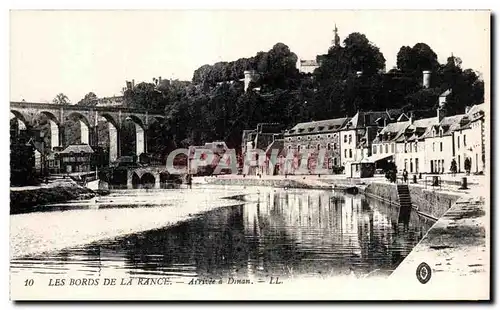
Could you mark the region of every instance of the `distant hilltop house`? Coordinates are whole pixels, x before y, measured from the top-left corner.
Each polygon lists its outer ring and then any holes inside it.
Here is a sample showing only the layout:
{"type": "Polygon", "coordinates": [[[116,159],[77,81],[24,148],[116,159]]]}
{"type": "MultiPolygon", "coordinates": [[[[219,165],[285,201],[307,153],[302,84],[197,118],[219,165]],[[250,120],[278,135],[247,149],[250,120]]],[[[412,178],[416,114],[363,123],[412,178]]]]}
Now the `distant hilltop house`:
{"type": "Polygon", "coordinates": [[[122,96],[111,96],[113,97],[108,97],[98,98],[97,101],[97,105],[100,106],[120,106],[124,105],[124,97],[122,96]]]}
{"type": "MultiPolygon", "coordinates": [[[[313,73],[315,69],[319,68],[319,66],[321,66],[323,55],[319,55],[315,58],[317,59],[310,60],[312,59],[299,59],[299,60],[297,64],[297,69],[302,73],[308,74],[312,74],[313,73]]],[[[334,38],[333,38],[331,46],[340,46],[340,38],[338,34],[338,30],[336,25],[336,23],[333,31],[334,33],[334,38]]]]}

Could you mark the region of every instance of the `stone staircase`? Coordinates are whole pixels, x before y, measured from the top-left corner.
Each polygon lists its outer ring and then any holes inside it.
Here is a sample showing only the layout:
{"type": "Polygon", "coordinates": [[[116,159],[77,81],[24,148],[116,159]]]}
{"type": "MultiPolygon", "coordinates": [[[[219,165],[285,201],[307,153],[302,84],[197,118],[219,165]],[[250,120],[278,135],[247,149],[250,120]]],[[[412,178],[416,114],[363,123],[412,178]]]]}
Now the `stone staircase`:
{"type": "Polygon", "coordinates": [[[399,200],[400,207],[405,208],[411,209],[412,205],[411,200],[411,198],[408,185],[406,184],[398,184],[397,187],[398,196],[399,200]]]}
{"type": "Polygon", "coordinates": [[[398,223],[403,223],[407,224],[409,221],[411,213],[412,207],[411,198],[408,185],[406,184],[398,184],[397,187],[400,208],[399,210],[398,223]]]}

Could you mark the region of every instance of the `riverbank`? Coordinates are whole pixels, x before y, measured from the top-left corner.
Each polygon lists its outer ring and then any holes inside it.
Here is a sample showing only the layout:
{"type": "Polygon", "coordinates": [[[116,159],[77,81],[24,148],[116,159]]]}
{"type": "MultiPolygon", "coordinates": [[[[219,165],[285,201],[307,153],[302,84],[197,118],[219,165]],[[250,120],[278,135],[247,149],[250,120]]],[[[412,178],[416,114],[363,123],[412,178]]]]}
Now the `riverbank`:
{"type": "Polygon", "coordinates": [[[43,211],[44,205],[56,203],[60,203],[72,200],[83,200],[92,198],[96,196],[95,192],[87,188],[70,181],[66,181],[58,184],[51,184],[51,186],[27,187],[26,189],[20,188],[11,189],[10,194],[10,214],[16,214],[30,212],[43,211]]]}
{"type": "Polygon", "coordinates": [[[434,299],[489,300],[489,289],[490,255],[488,243],[489,229],[489,209],[484,197],[474,195],[461,198],[435,223],[419,243],[398,267],[390,277],[391,283],[404,283],[405,297],[419,299],[434,299]],[[422,263],[426,263],[431,269],[431,277],[425,285],[421,284],[416,277],[416,269],[422,263]]]}
{"type": "Polygon", "coordinates": [[[46,207],[58,210],[62,207],[65,212],[41,212],[10,215],[10,222],[11,227],[10,234],[11,258],[15,258],[42,254],[92,243],[98,241],[179,224],[204,213],[219,208],[244,204],[241,198],[252,199],[252,194],[258,191],[240,188],[204,187],[189,189],[162,190],[114,190],[109,195],[87,200],[67,202],[46,207]]]}

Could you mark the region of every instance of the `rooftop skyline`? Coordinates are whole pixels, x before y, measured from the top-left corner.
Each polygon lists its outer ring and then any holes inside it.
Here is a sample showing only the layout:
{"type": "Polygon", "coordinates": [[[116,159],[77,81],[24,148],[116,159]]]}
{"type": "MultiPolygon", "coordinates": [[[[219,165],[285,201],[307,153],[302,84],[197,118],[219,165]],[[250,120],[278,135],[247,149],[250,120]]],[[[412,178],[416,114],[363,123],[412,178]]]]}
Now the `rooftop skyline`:
{"type": "Polygon", "coordinates": [[[428,11],[424,13],[416,11],[357,11],[305,10],[301,11],[17,11],[11,12],[11,69],[11,87],[10,100],[17,101],[51,102],[57,93],[65,93],[74,104],[87,93],[91,91],[102,97],[119,95],[127,80],[152,82],[153,77],[171,78],[191,81],[193,71],[205,64],[212,64],[219,61],[232,61],[245,57],[251,57],[260,51],[268,51],[274,44],[281,42],[289,46],[299,59],[314,59],[316,55],[326,53],[334,37],[333,31],[336,24],[341,43],[351,32],[361,32],[380,49],[386,59],[387,70],[396,65],[396,55],[402,45],[412,46],[420,42],[427,43],[436,53],[441,64],[452,54],[461,58],[463,68],[471,68],[485,75],[489,70],[489,18],[484,18],[490,12],[466,11],[428,11]]]}

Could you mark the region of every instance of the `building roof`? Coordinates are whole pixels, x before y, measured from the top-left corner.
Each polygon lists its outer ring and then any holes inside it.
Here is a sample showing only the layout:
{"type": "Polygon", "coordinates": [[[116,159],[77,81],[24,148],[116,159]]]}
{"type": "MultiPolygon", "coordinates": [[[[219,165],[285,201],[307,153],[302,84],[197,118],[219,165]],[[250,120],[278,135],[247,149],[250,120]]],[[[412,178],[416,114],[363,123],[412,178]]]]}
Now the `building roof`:
{"type": "Polygon", "coordinates": [[[450,89],[447,90],[440,95],[440,97],[445,97],[451,94],[452,90],[450,89]]]}
{"type": "Polygon", "coordinates": [[[62,154],[70,154],[71,152],[74,153],[94,153],[93,149],[87,144],[79,144],[75,145],[70,145],[60,152],[62,154]]]}
{"type": "Polygon", "coordinates": [[[363,112],[365,111],[360,111],[341,129],[355,129],[362,128],[370,126],[379,126],[379,122],[384,119],[391,121],[395,120],[402,112],[402,109],[392,109],[384,111],[371,111],[363,112]]]}
{"type": "Polygon", "coordinates": [[[315,60],[300,60],[300,65],[303,66],[319,66],[318,62],[315,60]]]}
{"type": "MultiPolygon", "coordinates": [[[[438,121],[437,117],[432,117],[430,118],[425,118],[413,121],[413,123],[406,129],[406,133],[410,133],[406,137],[407,142],[408,141],[413,141],[423,136],[427,131],[431,129],[433,125],[437,125],[438,121]]],[[[397,141],[401,143],[402,140],[397,141]]]]}
{"type": "Polygon", "coordinates": [[[480,103],[482,104],[474,105],[472,106],[466,114],[469,118],[471,122],[476,120],[480,118],[484,115],[485,111],[485,107],[486,107],[484,103],[480,103]]]}
{"type": "Polygon", "coordinates": [[[379,133],[373,142],[375,143],[382,142],[382,141],[387,142],[395,140],[400,137],[404,133],[407,128],[407,127],[411,125],[410,121],[402,121],[404,122],[399,122],[391,123],[387,124],[379,133]],[[388,140],[379,139],[386,134],[390,135],[389,136],[388,140]]]}
{"type": "Polygon", "coordinates": [[[291,134],[297,134],[318,133],[338,130],[342,128],[346,123],[350,119],[347,117],[343,117],[345,118],[340,118],[325,120],[309,122],[299,123],[289,130],[286,134],[290,135],[291,134]]]}
{"type": "Polygon", "coordinates": [[[454,131],[459,130],[468,120],[466,114],[460,114],[456,115],[445,117],[439,123],[435,123],[428,127],[426,132],[421,136],[425,138],[432,136],[433,127],[436,131],[443,130],[443,135],[450,135],[454,131]]]}
{"type": "Polygon", "coordinates": [[[278,150],[280,154],[284,147],[284,139],[275,139],[272,143],[268,145],[265,152],[267,156],[268,155],[271,154],[272,150],[276,149],[278,150]]]}

